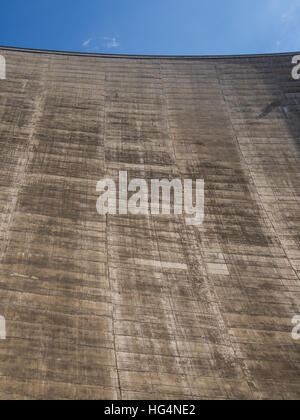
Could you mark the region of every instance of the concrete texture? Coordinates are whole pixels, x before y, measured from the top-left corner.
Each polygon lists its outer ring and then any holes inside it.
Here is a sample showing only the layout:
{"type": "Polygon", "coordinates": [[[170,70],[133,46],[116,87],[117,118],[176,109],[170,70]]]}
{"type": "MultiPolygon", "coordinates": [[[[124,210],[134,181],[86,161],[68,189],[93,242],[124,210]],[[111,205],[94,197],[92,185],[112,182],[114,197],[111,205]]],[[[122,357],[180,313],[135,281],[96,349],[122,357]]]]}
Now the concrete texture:
{"type": "Polygon", "coordinates": [[[6,318],[6,340],[0,341],[0,399],[300,399],[300,342],[292,339],[292,318],[300,313],[300,83],[291,78],[292,55],[216,58],[113,57],[78,54],[60,54],[0,48],[7,64],[7,80],[0,80],[0,264],[0,315],[6,318]],[[204,178],[206,183],[205,223],[200,227],[187,227],[183,216],[99,216],[96,211],[96,183],[105,176],[117,179],[119,170],[128,170],[129,178],[204,178]]]}

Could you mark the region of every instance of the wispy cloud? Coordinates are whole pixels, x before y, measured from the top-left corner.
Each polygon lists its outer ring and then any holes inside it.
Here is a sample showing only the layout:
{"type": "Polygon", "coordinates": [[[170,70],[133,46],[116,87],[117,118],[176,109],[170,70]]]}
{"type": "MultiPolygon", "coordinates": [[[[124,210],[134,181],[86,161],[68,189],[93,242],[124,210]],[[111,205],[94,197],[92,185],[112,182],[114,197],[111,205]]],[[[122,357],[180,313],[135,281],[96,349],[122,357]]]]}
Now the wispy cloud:
{"type": "Polygon", "coordinates": [[[88,47],[92,41],[92,38],[87,39],[85,42],[83,42],[82,46],[84,47],[88,47]]]}
{"type": "Polygon", "coordinates": [[[82,46],[86,51],[93,52],[103,52],[104,50],[117,48],[121,45],[117,37],[110,37],[106,36],[104,37],[99,36],[95,36],[85,40],[82,44],[82,46]]]}
{"type": "Polygon", "coordinates": [[[116,37],[103,37],[104,42],[105,41],[103,45],[104,45],[104,47],[109,49],[112,48],[116,48],[120,46],[120,42],[118,41],[116,37]]]}

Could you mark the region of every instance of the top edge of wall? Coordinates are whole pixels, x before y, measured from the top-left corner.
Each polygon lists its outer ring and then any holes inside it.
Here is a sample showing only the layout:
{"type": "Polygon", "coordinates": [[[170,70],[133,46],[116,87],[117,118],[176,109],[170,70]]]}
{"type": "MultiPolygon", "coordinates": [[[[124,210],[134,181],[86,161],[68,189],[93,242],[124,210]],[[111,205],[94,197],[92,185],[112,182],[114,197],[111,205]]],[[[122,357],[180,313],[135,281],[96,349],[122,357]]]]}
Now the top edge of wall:
{"type": "Polygon", "coordinates": [[[297,55],[299,52],[270,53],[264,54],[252,54],[230,55],[180,55],[176,56],[172,55],[141,55],[119,54],[90,53],[80,52],[74,52],[50,50],[35,49],[15,47],[0,46],[0,50],[7,51],[11,51],[29,53],[44,54],[87,57],[108,58],[141,59],[161,59],[180,60],[185,59],[189,60],[210,59],[228,59],[251,58],[274,57],[297,55]]]}

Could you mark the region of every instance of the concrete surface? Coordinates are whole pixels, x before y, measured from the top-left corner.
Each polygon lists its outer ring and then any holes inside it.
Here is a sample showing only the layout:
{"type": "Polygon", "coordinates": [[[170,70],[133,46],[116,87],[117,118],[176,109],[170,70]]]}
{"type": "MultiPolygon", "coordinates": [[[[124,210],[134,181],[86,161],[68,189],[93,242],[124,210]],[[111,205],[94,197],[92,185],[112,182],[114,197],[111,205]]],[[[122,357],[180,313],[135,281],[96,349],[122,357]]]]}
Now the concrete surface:
{"type": "Polygon", "coordinates": [[[300,313],[300,82],[291,79],[292,55],[216,58],[113,57],[78,54],[61,54],[0,48],[7,65],[6,80],[0,80],[0,264],[0,315],[6,319],[6,340],[0,340],[0,399],[300,399],[300,342],[292,339],[292,318],[300,313]],[[206,183],[205,223],[200,227],[187,227],[182,216],[99,216],[96,211],[96,183],[105,176],[117,179],[119,170],[128,170],[130,178],[204,178],[206,183]]]}

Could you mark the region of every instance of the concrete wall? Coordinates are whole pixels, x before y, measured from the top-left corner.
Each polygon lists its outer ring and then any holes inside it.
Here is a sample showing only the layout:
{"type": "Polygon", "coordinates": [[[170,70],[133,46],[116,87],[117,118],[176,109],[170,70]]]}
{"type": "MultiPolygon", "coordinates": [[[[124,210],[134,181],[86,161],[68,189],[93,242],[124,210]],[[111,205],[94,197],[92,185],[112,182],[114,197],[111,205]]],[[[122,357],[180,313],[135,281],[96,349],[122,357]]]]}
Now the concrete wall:
{"type": "Polygon", "coordinates": [[[6,60],[6,80],[0,80],[0,315],[6,319],[6,340],[0,340],[0,398],[133,399],[181,399],[300,398],[300,342],[292,339],[292,318],[300,313],[300,124],[300,82],[291,78],[291,55],[230,58],[169,59],[163,58],[121,58],[39,53],[0,49],[6,60]],[[183,216],[99,216],[96,211],[96,183],[104,177],[118,178],[119,170],[127,170],[130,178],[204,178],[206,183],[205,223],[199,227],[187,227],[183,216]]]}

